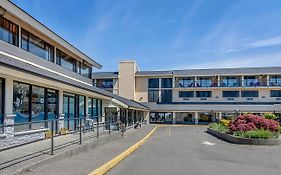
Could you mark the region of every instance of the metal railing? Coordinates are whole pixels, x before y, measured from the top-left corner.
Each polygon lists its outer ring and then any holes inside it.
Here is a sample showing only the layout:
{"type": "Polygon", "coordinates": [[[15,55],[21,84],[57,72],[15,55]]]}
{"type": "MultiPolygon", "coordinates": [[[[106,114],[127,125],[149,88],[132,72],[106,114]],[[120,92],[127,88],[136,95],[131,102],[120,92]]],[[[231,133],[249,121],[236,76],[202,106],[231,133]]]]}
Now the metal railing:
{"type": "MultiPolygon", "coordinates": [[[[1,149],[0,148],[0,152],[32,143],[37,141],[44,140],[50,140],[50,154],[53,155],[54,153],[54,138],[64,136],[70,134],[79,134],[79,139],[78,144],[82,144],[83,137],[83,133],[92,132],[97,139],[100,135],[100,130],[103,129],[104,133],[112,134],[112,132],[119,131],[123,133],[126,130],[121,127],[126,126],[126,123],[121,123],[117,116],[104,116],[91,118],[86,117],[80,118],[71,118],[57,119],[37,121],[32,122],[20,123],[11,124],[3,125],[5,124],[0,125],[1,130],[4,131],[5,129],[13,127],[14,128],[28,125],[24,128],[29,128],[31,129],[20,131],[20,133],[28,132],[22,135],[28,135],[31,133],[27,133],[36,131],[34,133],[44,132],[46,138],[42,139],[39,139],[23,143],[22,143],[1,149]],[[71,123],[74,127],[70,129],[69,124],[66,128],[64,127],[59,129],[59,125],[63,123],[60,122],[66,123],[65,122],[71,123]],[[38,125],[39,123],[40,128],[35,128],[31,125],[38,125]]],[[[17,132],[14,133],[17,134],[17,132]]]]}

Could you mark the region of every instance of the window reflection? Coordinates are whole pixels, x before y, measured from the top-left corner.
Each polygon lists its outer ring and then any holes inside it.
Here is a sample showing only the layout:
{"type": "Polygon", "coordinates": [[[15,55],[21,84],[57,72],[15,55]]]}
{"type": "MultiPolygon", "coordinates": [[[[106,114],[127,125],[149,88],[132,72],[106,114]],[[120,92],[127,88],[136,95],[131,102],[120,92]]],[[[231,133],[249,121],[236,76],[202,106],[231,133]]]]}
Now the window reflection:
{"type": "Polygon", "coordinates": [[[23,29],[22,28],[21,41],[22,43],[21,48],[29,52],[47,60],[53,62],[54,60],[54,47],[38,37],[23,29]]]}
{"type": "Polygon", "coordinates": [[[1,16],[0,17],[0,39],[8,43],[12,44],[16,46],[18,46],[18,40],[19,34],[18,30],[19,30],[18,26],[10,21],[1,16]]]}

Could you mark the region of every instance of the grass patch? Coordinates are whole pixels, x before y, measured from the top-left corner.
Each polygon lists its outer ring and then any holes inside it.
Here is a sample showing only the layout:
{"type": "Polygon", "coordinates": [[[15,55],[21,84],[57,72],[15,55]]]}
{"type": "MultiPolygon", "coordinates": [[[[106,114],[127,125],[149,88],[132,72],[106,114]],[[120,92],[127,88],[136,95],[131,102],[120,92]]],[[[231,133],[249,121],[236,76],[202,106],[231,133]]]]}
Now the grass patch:
{"type": "Polygon", "coordinates": [[[209,127],[215,130],[226,133],[229,131],[228,127],[221,123],[212,123],[212,125],[211,123],[209,127]]]}
{"type": "Polygon", "coordinates": [[[234,135],[237,136],[245,138],[262,139],[277,138],[279,134],[279,133],[272,132],[267,130],[259,129],[255,130],[254,130],[243,132],[235,132],[234,135]]]}

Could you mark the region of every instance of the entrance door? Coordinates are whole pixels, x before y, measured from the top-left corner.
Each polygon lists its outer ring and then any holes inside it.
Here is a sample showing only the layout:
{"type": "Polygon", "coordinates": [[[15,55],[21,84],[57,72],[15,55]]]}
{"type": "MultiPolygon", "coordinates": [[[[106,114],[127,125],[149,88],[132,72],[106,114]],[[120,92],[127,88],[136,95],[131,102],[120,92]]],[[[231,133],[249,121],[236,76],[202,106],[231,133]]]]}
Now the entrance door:
{"type": "Polygon", "coordinates": [[[75,96],[65,95],[64,94],[63,101],[63,109],[65,116],[66,119],[70,119],[65,121],[65,126],[66,126],[68,130],[74,130],[76,126],[76,122],[74,121],[75,115],[75,96]]]}

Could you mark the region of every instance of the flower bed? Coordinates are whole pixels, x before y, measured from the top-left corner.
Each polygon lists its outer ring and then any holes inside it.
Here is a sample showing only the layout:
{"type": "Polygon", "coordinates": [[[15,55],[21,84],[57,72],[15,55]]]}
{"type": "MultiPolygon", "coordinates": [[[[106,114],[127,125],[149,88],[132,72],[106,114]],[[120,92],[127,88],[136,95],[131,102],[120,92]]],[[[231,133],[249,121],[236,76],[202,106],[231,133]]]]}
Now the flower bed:
{"type": "Polygon", "coordinates": [[[234,119],[230,120],[221,120],[220,122],[209,125],[209,129],[232,136],[236,138],[255,139],[276,139],[279,137],[280,131],[280,126],[278,122],[272,119],[267,119],[269,118],[273,118],[271,114],[266,113],[267,116],[260,116],[251,114],[241,115],[240,115],[234,119]]]}

